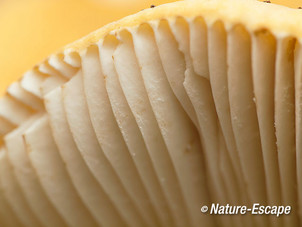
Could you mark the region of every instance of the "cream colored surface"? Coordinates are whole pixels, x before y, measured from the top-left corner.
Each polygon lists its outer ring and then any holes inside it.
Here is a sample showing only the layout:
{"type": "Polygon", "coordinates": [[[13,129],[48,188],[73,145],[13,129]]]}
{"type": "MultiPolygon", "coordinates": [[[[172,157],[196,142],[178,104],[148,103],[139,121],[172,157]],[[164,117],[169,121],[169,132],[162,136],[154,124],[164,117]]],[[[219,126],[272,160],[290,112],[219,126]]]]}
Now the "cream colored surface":
{"type": "MultiPolygon", "coordinates": [[[[243,226],[300,226],[299,209],[302,205],[301,194],[301,163],[298,159],[301,155],[301,127],[295,124],[301,121],[300,105],[301,87],[301,14],[299,10],[251,0],[190,0],[166,5],[146,10],[100,29],[64,48],[28,72],[20,82],[18,89],[24,91],[21,96],[15,91],[13,96],[5,95],[0,110],[4,126],[0,133],[8,134],[14,125],[17,129],[34,114],[45,111],[44,116],[25,128],[24,139],[28,157],[37,174],[43,190],[57,211],[69,226],[78,226],[88,221],[92,227],[110,223],[114,226],[243,226]],[[291,215],[279,217],[260,215],[213,216],[200,214],[200,206],[214,203],[251,206],[256,202],[262,205],[292,205],[291,215]],[[46,109],[30,109],[26,103],[32,96],[45,103],[46,109]],[[105,204],[111,212],[108,216],[103,211],[105,204]],[[104,205],[95,203],[104,198],[104,205]],[[97,198],[93,202],[93,192],[97,198]],[[88,188],[81,182],[87,182],[88,188]]],[[[26,200],[21,197],[11,198],[14,193],[23,192],[11,171],[5,160],[8,151],[4,149],[0,155],[4,168],[0,171],[2,195],[23,223],[42,219],[38,212],[32,212],[30,217],[21,212],[26,207],[37,208],[35,200],[26,200]],[[13,192],[5,190],[7,185],[17,191],[13,192]],[[23,207],[16,207],[14,200],[23,207]]]]}
{"type": "Polygon", "coordinates": [[[74,186],[71,182],[70,176],[68,175],[61,157],[53,140],[47,116],[42,116],[33,124],[28,128],[24,134],[24,141],[26,148],[25,148],[33,166],[36,171],[42,186],[58,212],[62,217],[68,226],[80,227],[84,225],[93,227],[98,225],[79,196],[74,186]]]}
{"type": "Polygon", "coordinates": [[[30,207],[33,211],[42,224],[49,227],[55,226],[62,227],[66,226],[66,225],[62,218],[58,213],[42,188],[41,184],[38,178],[38,176],[28,157],[22,136],[25,130],[38,119],[42,116],[39,114],[34,116],[26,122],[20,127],[9,134],[5,138],[5,142],[7,150],[8,162],[12,165],[13,169],[12,173],[15,175],[17,181],[21,187],[24,194],[24,196],[30,207]],[[42,209],[46,212],[41,212],[42,209]]]}
{"type": "Polygon", "coordinates": [[[67,165],[67,169],[70,176],[81,197],[98,223],[105,226],[126,226],[126,224],[120,216],[118,211],[101,185],[96,180],[83,159],[80,152],[75,143],[68,125],[63,106],[62,97],[62,88],[56,89],[46,96],[46,100],[45,102],[47,111],[49,114],[51,127],[54,132],[54,138],[58,147],[63,160],[67,165]],[[78,173],[78,169],[82,170],[78,173]]]}

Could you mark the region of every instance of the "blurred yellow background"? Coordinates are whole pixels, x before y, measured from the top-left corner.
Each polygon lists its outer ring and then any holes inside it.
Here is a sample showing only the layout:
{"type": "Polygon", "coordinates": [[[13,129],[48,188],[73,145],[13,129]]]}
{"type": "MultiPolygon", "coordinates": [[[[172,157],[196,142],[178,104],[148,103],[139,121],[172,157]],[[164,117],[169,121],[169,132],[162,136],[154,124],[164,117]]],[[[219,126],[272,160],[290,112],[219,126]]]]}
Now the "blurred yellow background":
{"type": "Polygon", "coordinates": [[[12,82],[21,77],[24,72],[42,60],[50,54],[63,46],[80,38],[108,23],[147,8],[152,4],[157,5],[177,0],[0,0],[0,94],[4,92],[6,87],[12,82]]]}
{"type": "MultiPolygon", "coordinates": [[[[103,25],[146,8],[149,8],[151,4],[158,5],[177,0],[0,0],[0,84],[0,94],[4,92],[5,88],[12,82],[21,77],[24,72],[56,50],[65,45],[76,40],[97,29],[103,25]]],[[[302,0],[271,0],[272,3],[283,4],[295,8],[302,6],[302,0]]]]}

